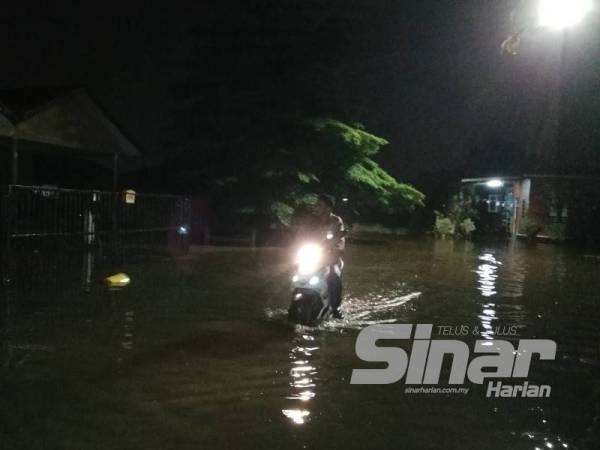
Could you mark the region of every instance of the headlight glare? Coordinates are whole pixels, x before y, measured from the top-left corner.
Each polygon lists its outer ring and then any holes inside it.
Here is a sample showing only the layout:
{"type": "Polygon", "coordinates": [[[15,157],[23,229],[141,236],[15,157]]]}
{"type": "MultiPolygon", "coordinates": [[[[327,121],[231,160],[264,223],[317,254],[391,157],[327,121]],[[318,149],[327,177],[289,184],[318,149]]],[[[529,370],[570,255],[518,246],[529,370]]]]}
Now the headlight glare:
{"type": "Polygon", "coordinates": [[[296,259],[296,263],[298,266],[298,272],[302,275],[307,275],[317,270],[321,261],[322,257],[322,249],[319,245],[313,244],[304,244],[298,251],[296,259]]]}

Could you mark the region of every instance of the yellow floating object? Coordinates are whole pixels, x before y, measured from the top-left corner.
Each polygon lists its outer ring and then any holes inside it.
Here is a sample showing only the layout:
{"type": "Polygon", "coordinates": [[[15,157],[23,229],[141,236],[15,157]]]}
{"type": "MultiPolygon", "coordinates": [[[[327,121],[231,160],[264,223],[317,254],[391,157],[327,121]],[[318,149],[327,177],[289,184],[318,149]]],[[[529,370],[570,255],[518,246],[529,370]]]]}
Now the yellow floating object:
{"type": "Polygon", "coordinates": [[[123,287],[127,286],[130,282],[130,278],[127,274],[123,273],[118,273],[116,274],[105,278],[104,282],[110,287],[123,287]]]}

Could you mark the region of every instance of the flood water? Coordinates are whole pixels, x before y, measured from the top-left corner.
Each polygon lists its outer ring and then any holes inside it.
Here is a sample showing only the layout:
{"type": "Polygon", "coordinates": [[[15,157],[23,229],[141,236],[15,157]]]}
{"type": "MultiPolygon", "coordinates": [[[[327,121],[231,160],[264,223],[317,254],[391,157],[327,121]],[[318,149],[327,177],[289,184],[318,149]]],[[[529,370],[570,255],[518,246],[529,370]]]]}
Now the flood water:
{"type": "Polygon", "coordinates": [[[600,286],[600,259],[558,246],[513,242],[488,245],[427,240],[408,240],[382,244],[350,245],[346,257],[344,305],[345,319],[328,322],[315,329],[295,327],[285,319],[289,298],[289,255],[282,249],[204,248],[181,260],[127,267],[133,283],[125,289],[109,291],[99,283],[86,293],[79,288],[79,274],[73,274],[73,283],[23,291],[3,290],[2,355],[0,371],[0,449],[202,449],[311,448],[495,449],[598,448],[593,421],[600,413],[600,345],[598,293],[600,286]],[[535,338],[556,340],[559,350],[555,361],[533,361],[529,382],[553,386],[550,399],[485,399],[485,386],[468,384],[469,394],[405,394],[403,382],[382,386],[350,384],[351,369],[370,367],[355,355],[356,336],[365,326],[382,323],[412,323],[477,327],[480,335],[463,338],[468,341],[495,337],[495,331],[514,327],[518,335],[503,339],[535,338]]]}

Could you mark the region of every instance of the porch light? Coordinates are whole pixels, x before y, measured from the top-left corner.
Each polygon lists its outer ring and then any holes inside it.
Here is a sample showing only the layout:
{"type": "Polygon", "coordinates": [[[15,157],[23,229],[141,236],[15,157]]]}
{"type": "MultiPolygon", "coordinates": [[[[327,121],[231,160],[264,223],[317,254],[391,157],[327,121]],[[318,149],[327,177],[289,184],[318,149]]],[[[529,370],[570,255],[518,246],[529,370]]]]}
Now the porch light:
{"type": "Polygon", "coordinates": [[[499,188],[503,186],[504,184],[504,182],[502,180],[498,179],[494,179],[487,181],[486,186],[490,188],[499,188]]]}

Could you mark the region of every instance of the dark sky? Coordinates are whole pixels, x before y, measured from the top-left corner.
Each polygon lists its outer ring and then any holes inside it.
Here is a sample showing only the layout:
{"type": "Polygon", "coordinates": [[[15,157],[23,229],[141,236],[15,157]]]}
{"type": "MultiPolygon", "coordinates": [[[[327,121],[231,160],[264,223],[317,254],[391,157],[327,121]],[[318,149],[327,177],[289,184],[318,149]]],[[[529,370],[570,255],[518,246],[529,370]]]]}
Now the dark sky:
{"type": "MultiPolygon", "coordinates": [[[[347,1],[281,1],[202,2],[187,8],[169,4],[159,10],[146,7],[92,10],[82,6],[61,9],[54,5],[6,14],[0,21],[3,49],[1,88],[41,85],[84,85],[93,94],[147,155],[161,155],[170,152],[170,126],[186,101],[186,94],[205,103],[205,116],[248,111],[276,111],[286,105],[310,113],[329,114],[362,123],[391,142],[382,157],[391,171],[409,181],[444,173],[480,170],[467,162],[468,156],[477,153],[485,158],[510,159],[514,153],[525,152],[549,161],[560,141],[555,132],[559,69],[572,81],[573,67],[588,67],[577,79],[594,85],[598,73],[582,50],[571,55],[568,66],[560,62],[562,45],[556,37],[532,36],[519,57],[501,55],[499,45],[510,31],[510,11],[516,2],[500,0],[423,1],[415,2],[383,0],[347,1]],[[173,90],[184,83],[189,89],[173,90]]],[[[578,42],[592,37],[581,32],[572,39],[578,42]]]]}

